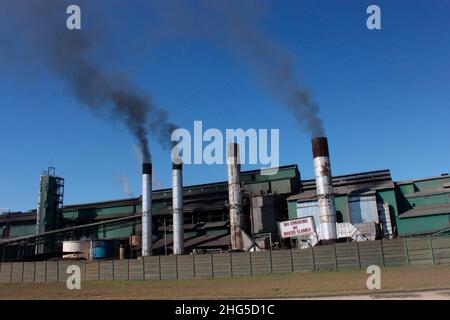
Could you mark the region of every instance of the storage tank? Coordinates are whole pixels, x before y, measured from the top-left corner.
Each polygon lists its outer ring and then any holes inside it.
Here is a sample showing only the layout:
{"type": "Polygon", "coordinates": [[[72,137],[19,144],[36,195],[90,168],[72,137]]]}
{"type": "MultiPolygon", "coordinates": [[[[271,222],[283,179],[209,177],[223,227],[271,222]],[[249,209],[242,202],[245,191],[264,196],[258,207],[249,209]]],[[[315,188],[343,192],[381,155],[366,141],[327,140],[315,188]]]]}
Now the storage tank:
{"type": "Polygon", "coordinates": [[[100,259],[113,258],[114,256],[114,241],[110,240],[92,240],[91,243],[91,259],[100,259]]]}

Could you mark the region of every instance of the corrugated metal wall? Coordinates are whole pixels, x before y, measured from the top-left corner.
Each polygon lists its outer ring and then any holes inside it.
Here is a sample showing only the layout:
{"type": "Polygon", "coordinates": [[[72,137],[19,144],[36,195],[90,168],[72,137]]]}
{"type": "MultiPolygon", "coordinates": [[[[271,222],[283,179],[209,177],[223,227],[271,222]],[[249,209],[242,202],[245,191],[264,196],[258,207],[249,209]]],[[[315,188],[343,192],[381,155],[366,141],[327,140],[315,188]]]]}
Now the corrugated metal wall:
{"type": "MultiPolygon", "coordinates": [[[[368,196],[356,196],[348,198],[348,205],[350,220],[352,224],[371,222],[379,223],[378,214],[378,210],[377,203],[375,195],[368,196]]],[[[314,216],[316,226],[319,225],[320,219],[320,214],[317,201],[307,201],[305,202],[299,202],[296,204],[297,216],[298,217],[314,216]]],[[[344,215],[348,213],[344,209],[341,213],[344,215]]],[[[339,201],[344,201],[341,196],[339,201]]],[[[343,217],[346,222],[347,218],[343,217]]]]}
{"type": "Polygon", "coordinates": [[[306,249],[276,250],[272,251],[171,256],[152,256],[136,260],[70,261],[12,262],[0,263],[0,283],[16,283],[65,282],[68,276],[66,272],[68,266],[75,264],[80,267],[82,281],[101,280],[150,280],[208,278],[220,278],[310,271],[317,270],[359,269],[372,265],[383,267],[415,265],[433,265],[450,263],[450,237],[437,237],[435,238],[417,238],[376,241],[343,243],[306,249]]]}
{"type": "Polygon", "coordinates": [[[320,225],[320,212],[317,201],[308,201],[306,202],[300,202],[296,204],[297,216],[298,218],[303,217],[312,216],[314,217],[314,221],[316,226],[320,225]]]}
{"type": "Polygon", "coordinates": [[[349,197],[348,202],[350,218],[350,222],[353,224],[357,223],[361,223],[372,222],[379,223],[378,214],[378,208],[375,194],[370,196],[357,196],[349,197]]]}

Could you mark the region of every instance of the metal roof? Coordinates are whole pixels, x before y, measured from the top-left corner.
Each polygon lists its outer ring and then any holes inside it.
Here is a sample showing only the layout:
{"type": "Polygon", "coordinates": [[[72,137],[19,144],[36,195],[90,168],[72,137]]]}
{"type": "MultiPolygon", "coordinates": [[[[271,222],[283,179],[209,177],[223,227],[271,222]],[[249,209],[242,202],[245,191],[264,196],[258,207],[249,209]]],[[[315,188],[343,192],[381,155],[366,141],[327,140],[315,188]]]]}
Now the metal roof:
{"type": "Polygon", "coordinates": [[[448,214],[450,214],[450,202],[445,204],[431,205],[416,207],[407,211],[406,211],[400,215],[399,216],[400,219],[416,217],[435,215],[448,214]]]}
{"type": "MultiPolygon", "coordinates": [[[[83,203],[81,204],[74,204],[66,205],[63,207],[65,211],[78,210],[95,207],[98,208],[106,208],[118,206],[126,206],[136,204],[140,204],[141,200],[140,195],[139,197],[116,199],[104,201],[83,203]]],[[[200,194],[208,194],[228,192],[227,187],[229,182],[225,181],[220,181],[220,182],[183,186],[183,197],[187,199],[192,196],[197,196],[200,194]]],[[[172,196],[172,188],[164,188],[166,189],[152,190],[152,198],[155,200],[160,200],[164,199],[171,200],[172,196]]],[[[297,171],[299,167],[295,164],[289,165],[281,166],[277,169],[280,171],[296,169],[297,171]]],[[[246,176],[260,173],[261,169],[255,169],[257,170],[242,171],[241,175],[246,176]]],[[[280,180],[275,176],[266,176],[270,180],[280,180]]],[[[271,170],[269,169],[264,169],[263,171],[271,170]]],[[[257,181],[250,183],[259,183],[257,181]]]]}
{"type": "MultiPolygon", "coordinates": [[[[381,170],[350,174],[342,175],[337,175],[332,177],[334,187],[342,186],[359,184],[370,183],[381,181],[389,182],[392,189],[394,186],[390,172],[387,168],[386,170],[381,170]]],[[[308,190],[316,188],[316,183],[314,178],[309,180],[302,180],[302,186],[303,190],[308,190]]]]}
{"type": "MultiPolygon", "coordinates": [[[[378,170],[374,171],[352,174],[333,176],[333,185],[334,193],[338,195],[340,194],[347,195],[360,195],[373,193],[374,190],[378,190],[394,188],[394,184],[389,170],[378,170]]],[[[290,200],[310,200],[316,197],[316,183],[314,179],[302,181],[302,192],[291,196],[286,199],[290,200]]]]}
{"type": "Polygon", "coordinates": [[[87,228],[99,225],[106,224],[115,223],[130,220],[139,218],[142,215],[133,215],[131,216],[118,218],[92,223],[69,227],[54,230],[41,233],[34,234],[23,236],[16,237],[12,238],[0,239],[0,244],[9,243],[20,241],[47,236],[53,234],[62,233],[79,229],[87,228]]]}
{"type": "Polygon", "coordinates": [[[31,210],[33,211],[23,212],[13,212],[6,214],[0,216],[0,223],[4,223],[19,222],[23,221],[36,220],[36,210],[31,210]]]}
{"type": "Polygon", "coordinates": [[[439,176],[433,176],[431,177],[414,179],[404,180],[396,182],[397,185],[410,184],[412,183],[425,181],[432,180],[445,179],[449,179],[450,177],[450,176],[447,172],[446,174],[442,174],[439,176]]]}
{"type": "Polygon", "coordinates": [[[435,189],[420,191],[407,194],[404,194],[405,197],[408,198],[422,197],[426,196],[437,195],[447,194],[450,193],[450,189],[446,188],[438,188],[440,189],[435,189]]]}
{"type": "MultiPolygon", "coordinates": [[[[202,211],[206,208],[209,210],[219,210],[227,207],[226,201],[228,197],[227,181],[220,182],[194,185],[183,187],[184,208],[184,212],[189,213],[202,211]]],[[[141,201],[140,197],[129,198],[79,204],[65,205],[63,208],[64,212],[81,210],[86,209],[97,209],[121,206],[127,206],[140,205],[141,201]]],[[[0,223],[24,221],[31,221],[36,219],[36,210],[31,210],[27,212],[16,212],[0,216],[0,223]]],[[[171,202],[172,192],[172,188],[153,190],[152,195],[153,200],[162,200],[166,199],[171,202]]],[[[153,213],[155,216],[160,215],[171,214],[172,210],[170,205],[166,205],[159,210],[155,209],[153,213]]],[[[294,163],[293,165],[279,166],[278,171],[293,170],[298,170],[298,166],[294,163]]],[[[260,169],[254,170],[242,171],[242,176],[247,176],[261,173],[260,169]]],[[[115,214],[111,217],[125,217],[130,215],[129,211],[115,214]]],[[[280,180],[275,176],[264,176],[271,181],[280,180]]],[[[108,219],[109,217],[105,217],[99,216],[98,219],[108,219]]],[[[248,184],[256,183],[260,183],[257,181],[253,181],[248,184]]]]}

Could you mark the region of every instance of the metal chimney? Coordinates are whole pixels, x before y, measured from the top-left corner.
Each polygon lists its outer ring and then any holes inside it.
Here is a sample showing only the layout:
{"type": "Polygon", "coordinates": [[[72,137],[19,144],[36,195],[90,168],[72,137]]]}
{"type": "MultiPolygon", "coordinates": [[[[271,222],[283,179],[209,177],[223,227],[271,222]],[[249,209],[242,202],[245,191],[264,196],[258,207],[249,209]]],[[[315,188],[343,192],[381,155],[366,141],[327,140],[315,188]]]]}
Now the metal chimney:
{"type": "Polygon", "coordinates": [[[336,211],[333,193],[332,178],[329,155],[328,143],[326,137],[316,137],[311,140],[314,162],[314,166],[316,185],[320,215],[320,236],[321,240],[329,241],[332,240],[337,239],[336,220],[336,211]]]}
{"type": "Polygon", "coordinates": [[[231,236],[231,249],[234,251],[243,251],[243,239],[241,222],[242,220],[242,192],[240,182],[240,172],[239,149],[239,145],[236,143],[227,144],[227,161],[228,183],[229,204],[229,208],[231,236]]]}
{"type": "Polygon", "coordinates": [[[182,177],[182,163],[177,164],[173,163],[172,172],[172,189],[173,223],[173,254],[184,254],[184,219],[183,210],[182,177]]]}
{"type": "Polygon", "coordinates": [[[152,254],[152,163],[143,163],[142,178],[142,256],[148,256],[152,254]]]}

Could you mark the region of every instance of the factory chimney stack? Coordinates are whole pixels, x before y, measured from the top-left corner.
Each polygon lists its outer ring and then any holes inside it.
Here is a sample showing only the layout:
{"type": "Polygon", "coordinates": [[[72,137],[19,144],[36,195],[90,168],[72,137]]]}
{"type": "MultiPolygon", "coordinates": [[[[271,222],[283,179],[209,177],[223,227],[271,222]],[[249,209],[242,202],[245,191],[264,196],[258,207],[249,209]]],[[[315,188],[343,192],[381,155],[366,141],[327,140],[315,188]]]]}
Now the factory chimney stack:
{"type": "Polygon", "coordinates": [[[143,163],[142,178],[142,256],[148,256],[152,254],[152,163],[143,163]]]}
{"type": "Polygon", "coordinates": [[[182,165],[181,160],[179,164],[173,163],[172,172],[172,189],[173,223],[173,254],[178,255],[184,253],[184,219],[183,210],[182,177],[182,165]]]}
{"type": "Polygon", "coordinates": [[[231,238],[231,249],[234,251],[243,251],[242,213],[242,196],[240,171],[239,146],[237,143],[227,144],[227,161],[228,183],[229,207],[231,238]]]}
{"type": "Polygon", "coordinates": [[[312,144],[312,149],[314,161],[314,168],[320,218],[320,224],[319,226],[321,243],[333,242],[333,240],[337,239],[336,220],[336,211],[333,193],[332,176],[330,164],[328,144],[326,137],[316,137],[311,140],[312,144]]]}

